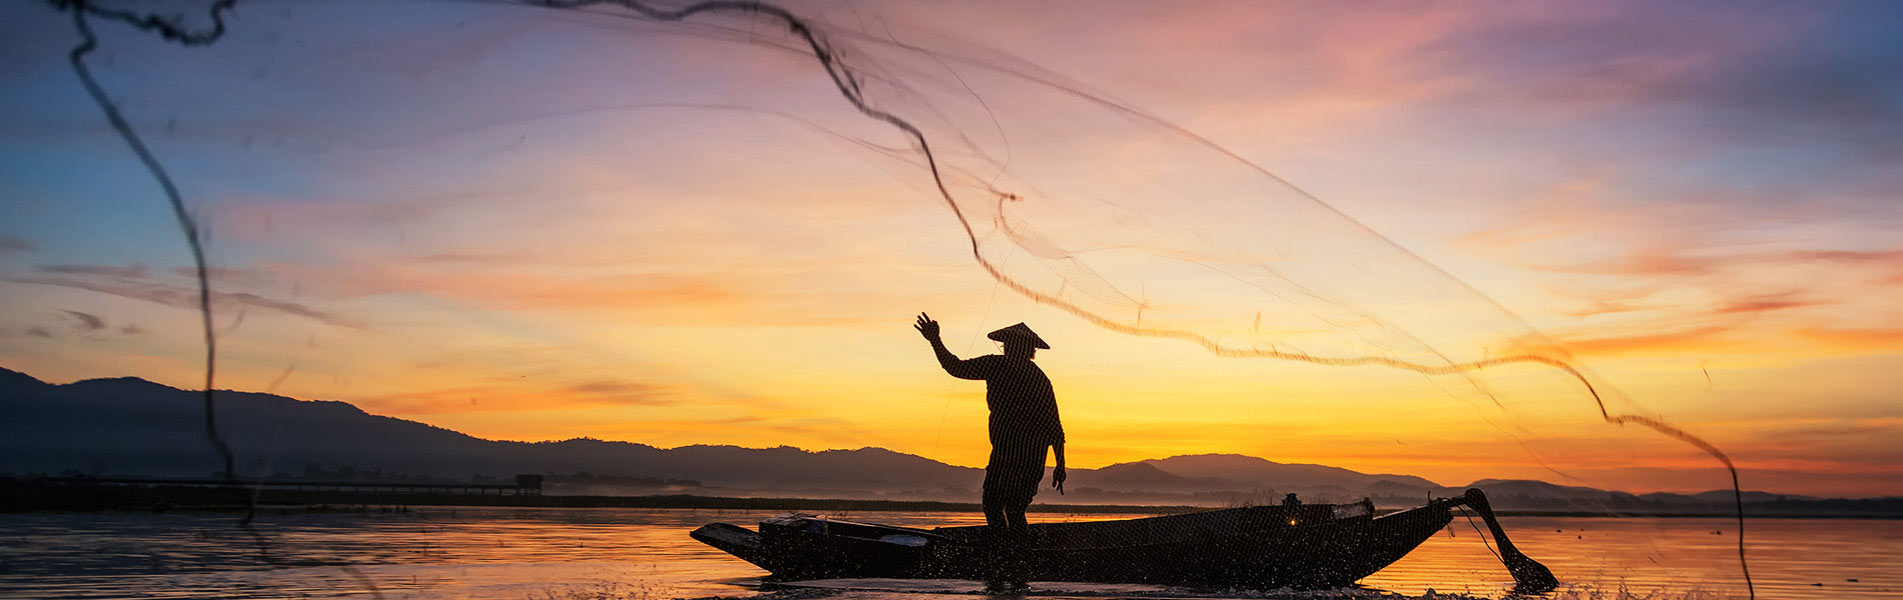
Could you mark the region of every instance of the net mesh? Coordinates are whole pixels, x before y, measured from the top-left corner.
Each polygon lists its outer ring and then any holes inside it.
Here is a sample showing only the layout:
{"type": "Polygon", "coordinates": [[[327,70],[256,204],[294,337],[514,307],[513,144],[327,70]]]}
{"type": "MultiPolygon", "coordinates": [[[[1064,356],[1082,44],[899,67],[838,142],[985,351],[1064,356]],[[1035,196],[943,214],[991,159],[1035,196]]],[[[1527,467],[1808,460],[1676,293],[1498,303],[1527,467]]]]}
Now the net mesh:
{"type": "MultiPolygon", "coordinates": [[[[158,182],[197,261],[188,269],[100,291],[200,309],[206,363],[247,373],[270,389],[294,380],[312,393],[395,389],[419,362],[450,359],[512,373],[545,367],[606,373],[646,361],[635,349],[605,347],[580,324],[509,311],[528,304],[586,309],[653,295],[720,304],[724,291],[667,269],[686,253],[768,287],[800,277],[781,252],[819,238],[855,237],[868,223],[964,236],[965,277],[980,273],[1022,297],[1109,332],[1202,348],[1209,356],[1396,370],[1424,375],[1560,480],[1592,485],[1622,457],[1582,447],[1570,434],[1586,421],[1642,427],[1693,446],[1737,479],[1723,451],[1646,410],[1489,296],[1271,172],[1172,122],[1006,53],[834,4],[568,2],[415,4],[388,16],[358,3],[241,6],[226,2],[55,2],[88,37],[72,56],[109,122],[158,182]],[[454,331],[473,323],[507,336],[491,347],[472,347],[454,331]],[[309,62],[260,64],[247,51],[290,46],[309,62]],[[483,294],[487,305],[405,295],[399,289],[483,294]],[[584,264],[550,267],[536,257],[582,255],[584,264]],[[604,216],[585,227],[548,214],[604,216]],[[782,223],[737,234],[727,223],[782,223]],[[635,223],[608,220],[632,208],[644,217],[635,223]],[[376,261],[401,255],[426,268],[376,261]],[[929,225],[949,213],[958,229],[929,225]],[[485,232],[477,246],[458,234],[485,232]]],[[[268,437],[210,426],[222,474],[267,474],[276,470],[268,437]],[[235,455],[224,437],[245,437],[235,455]]],[[[431,409],[532,392],[503,379],[415,396],[415,406],[431,409]]],[[[864,268],[896,240],[870,235],[862,248],[832,247],[814,261],[864,268]]],[[[655,317],[694,321],[707,315],[681,309],[655,317]]],[[[890,294],[867,279],[854,292],[890,294]]],[[[127,197],[154,195],[124,182],[127,197]]],[[[203,388],[220,387],[208,365],[203,388]]]]}

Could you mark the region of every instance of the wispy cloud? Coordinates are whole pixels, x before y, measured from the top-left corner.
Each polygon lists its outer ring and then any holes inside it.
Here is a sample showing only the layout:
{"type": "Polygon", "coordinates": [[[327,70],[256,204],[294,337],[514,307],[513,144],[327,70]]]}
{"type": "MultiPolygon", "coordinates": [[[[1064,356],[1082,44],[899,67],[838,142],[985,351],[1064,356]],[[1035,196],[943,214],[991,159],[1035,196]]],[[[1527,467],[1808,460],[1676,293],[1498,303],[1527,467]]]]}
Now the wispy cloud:
{"type": "Polygon", "coordinates": [[[1842,436],[1869,436],[1895,439],[1898,433],[1903,433],[1903,417],[1881,417],[1877,418],[1845,418],[1808,420],[1804,423],[1791,425],[1787,430],[1793,434],[1832,438],[1842,436]]]}
{"type": "Polygon", "coordinates": [[[568,386],[567,391],[572,393],[578,400],[621,406],[661,406],[673,404],[679,390],[673,386],[626,380],[596,380],[568,386]]]}
{"type": "MultiPolygon", "coordinates": [[[[55,286],[84,290],[187,309],[199,308],[197,286],[162,282],[148,276],[150,270],[141,265],[126,266],[73,264],[69,265],[41,265],[34,270],[42,275],[0,276],[0,281],[55,286]]],[[[256,293],[213,290],[213,306],[228,308],[253,307],[306,318],[341,327],[362,328],[360,324],[336,314],[296,302],[268,297],[256,293]]]]}
{"type": "Polygon", "coordinates": [[[415,262],[428,264],[433,263],[464,264],[488,264],[522,262],[523,257],[498,254],[452,253],[438,253],[420,256],[407,259],[415,262]]]}
{"type": "Polygon", "coordinates": [[[622,379],[603,379],[571,384],[539,381],[498,381],[475,385],[453,385],[421,390],[402,391],[360,401],[398,414],[431,414],[497,412],[559,411],[597,407],[658,407],[672,405],[687,390],[677,385],[642,382],[622,379]]]}
{"type": "Polygon", "coordinates": [[[38,265],[33,268],[35,272],[50,274],[79,275],[91,275],[131,279],[145,278],[150,271],[145,265],[122,265],[68,264],[57,264],[55,265],[38,265]]]}
{"type": "Polygon", "coordinates": [[[1903,347],[1903,328],[1885,329],[1831,328],[1814,327],[1804,329],[1799,332],[1804,337],[1838,346],[1892,351],[1903,347]]]}
{"type": "Polygon", "coordinates": [[[1761,295],[1731,300],[1715,308],[1712,312],[1719,315],[1763,313],[1809,307],[1829,306],[1837,303],[1831,301],[1803,299],[1800,292],[1784,292],[1782,293],[1761,295]]]}
{"type": "Polygon", "coordinates": [[[0,233],[0,253],[25,252],[30,252],[36,249],[36,246],[29,240],[20,236],[8,233],[0,233]]]}
{"type": "MultiPolygon", "coordinates": [[[[224,284],[244,286],[258,286],[272,282],[275,278],[269,269],[260,267],[235,268],[231,267],[212,267],[207,270],[207,277],[215,284],[224,284]]],[[[197,279],[197,269],[188,267],[177,267],[169,270],[172,274],[178,277],[197,279]]]]}
{"type": "Polygon", "coordinates": [[[809,440],[802,447],[860,447],[871,437],[860,423],[830,418],[778,418],[749,412],[738,415],[700,419],[671,419],[613,422],[588,427],[587,434],[624,439],[639,439],[663,447],[672,446],[723,443],[754,447],[769,447],[783,445],[789,439],[809,440]]]}
{"type": "Polygon", "coordinates": [[[1738,329],[1735,324],[1713,324],[1700,326],[1659,329],[1650,329],[1642,333],[1619,334],[1591,333],[1556,333],[1552,336],[1559,340],[1567,350],[1582,355],[1610,356],[1644,352],[1676,352],[1708,350],[1726,339],[1725,335],[1738,329]]]}
{"type": "MultiPolygon", "coordinates": [[[[1731,352],[1760,348],[1795,335],[1790,320],[1770,320],[1771,316],[1817,309],[1803,319],[1813,321],[1827,317],[1838,301],[1819,298],[1804,290],[1789,290],[1775,293],[1733,292],[1722,286],[1702,287],[1703,297],[1697,300],[1656,298],[1644,305],[1616,297],[1596,300],[1594,304],[1571,314],[1577,317],[1607,316],[1611,321],[1597,320],[1551,334],[1569,350],[1582,355],[1617,355],[1637,353],[1667,353],[1722,349],[1731,352]]],[[[1647,289],[1645,295],[1659,290],[1647,289]]]]}
{"type": "Polygon", "coordinates": [[[1848,268],[1861,268],[1874,270],[1877,283],[1896,286],[1903,286],[1903,249],[1892,249],[1875,251],[1821,250],[1805,250],[1791,253],[1790,257],[1796,260],[1827,263],[1848,268]]]}
{"type": "Polygon", "coordinates": [[[1630,250],[1619,256],[1587,262],[1577,262],[1566,264],[1525,264],[1527,268],[1552,272],[1590,274],[1670,277],[1683,278],[1707,275],[1722,267],[1729,259],[1721,257],[1702,257],[1688,256],[1664,248],[1640,248],[1630,250]]]}
{"type": "Polygon", "coordinates": [[[1807,250],[1792,252],[1790,256],[1797,259],[1823,261],[1852,264],[1874,264],[1892,266],[1903,268],[1903,249],[1878,251],[1815,250],[1807,250]]]}
{"type": "Polygon", "coordinates": [[[63,309],[62,312],[66,313],[78,321],[77,327],[83,330],[90,331],[96,331],[102,329],[106,326],[104,320],[98,316],[83,312],[63,309]]]}
{"type": "MultiPolygon", "coordinates": [[[[280,272],[285,280],[304,282],[305,293],[325,298],[350,299],[399,294],[427,296],[458,305],[488,310],[563,313],[579,318],[597,319],[606,316],[646,315],[679,324],[784,324],[790,322],[849,325],[880,318],[838,309],[838,286],[882,265],[862,265],[856,274],[817,268],[811,270],[744,268],[720,270],[720,264],[673,263],[661,268],[547,263],[534,260],[497,260],[493,262],[366,260],[335,264],[284,264],[280,272]],[[843,282],[815,285],[820,277],[847,278],[843,282]]],[[[877,290],[859,292],[858,301],[876,301],[897,292],[877,290]]],[[[912,275],[902,270],[896,276],[912,275]]]]}

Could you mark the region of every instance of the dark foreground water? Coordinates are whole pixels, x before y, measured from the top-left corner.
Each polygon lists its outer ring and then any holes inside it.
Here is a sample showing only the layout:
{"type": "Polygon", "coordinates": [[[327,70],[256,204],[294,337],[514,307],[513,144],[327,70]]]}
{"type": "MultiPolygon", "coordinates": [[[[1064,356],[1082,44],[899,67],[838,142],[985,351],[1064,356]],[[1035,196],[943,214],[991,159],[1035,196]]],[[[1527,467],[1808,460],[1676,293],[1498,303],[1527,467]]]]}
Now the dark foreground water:
{"type": "MultiPolygon", "coordinates": [[[[425,508],[402,513],[263,514],[249,536],[232,515],[124,513],[0,515],[0,598],[323,598],[348,597],[425,598],[664,598],[755,595],[759,569],[689,539],[687,531],[714,520],[750,524],[772,513],[660,509],[509,509],[425,508]]],[[[1508,517],[1502,521],[1523,551],[1548,565],[1567,586],[1550,598],[1724,598],[1744,596],[1735,553],[1735,523],[1726,520],[1508,517]]],[[[1903,521],[1768,519],[1748,522],[1751,565],[1760,598],[1903,598],[1903,521]]],[[[1474,528],[1458,517],[1451,527],[1402,561],[1361,583],[1370,590],[1419,595],[1430,589],[1499,598],[1512,582],[1474,528]]],[[[1253,594],[1206,590],[1134,589],[1040,584],[1037,589],[1073,597],[1182,596],[1248,596],[1253,594]]],[[[901,525],[972,524],[981,518],[972,514],[875,512],[844,516],[901,525]]],[[[1128,516],[1040,514],[1033,521],[1093,520],[1128,516]]],[[[854,600],[917,598],[903,593],[848,593],[854,600]]]]}

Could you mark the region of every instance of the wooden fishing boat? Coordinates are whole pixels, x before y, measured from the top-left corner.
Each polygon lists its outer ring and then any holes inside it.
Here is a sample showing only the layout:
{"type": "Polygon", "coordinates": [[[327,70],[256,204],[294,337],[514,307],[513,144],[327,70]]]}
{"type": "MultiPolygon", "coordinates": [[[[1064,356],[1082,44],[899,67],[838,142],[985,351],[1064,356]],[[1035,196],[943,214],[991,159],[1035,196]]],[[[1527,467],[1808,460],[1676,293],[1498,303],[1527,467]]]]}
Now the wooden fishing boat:
{"type": "MultiPolygon", "coordinates": [[[[1371,503],[1261,506],[1113,521],[1032,524],[1026,560],[1031,580],[1259,588],[1322,588],[1346,586],[1399,560],[1449,523],[1455,506],[1473,507],[1487,522],[1521,591],[1548,591],[1556,584],[1550,572],[1512,547],[1479,490],[1469,490],[1465,495],[1431,500],[1422,506],[1375,517],[1371,503]]],[[[726,523],[708,524],[691,533],[693,538],[761,567],[777,580],[854,578],[988,579],[998,552],[984,526],[908,528],[789,513],[762,521],[757,531],[726,523]]]]}

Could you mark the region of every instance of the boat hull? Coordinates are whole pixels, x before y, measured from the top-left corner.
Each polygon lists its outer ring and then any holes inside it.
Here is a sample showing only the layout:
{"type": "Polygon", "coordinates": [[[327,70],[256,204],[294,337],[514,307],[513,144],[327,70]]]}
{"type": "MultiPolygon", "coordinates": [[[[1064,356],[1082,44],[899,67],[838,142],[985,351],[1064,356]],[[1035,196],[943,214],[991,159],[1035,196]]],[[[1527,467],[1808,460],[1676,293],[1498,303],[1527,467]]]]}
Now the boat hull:
{"type": "MultiPolygon", "coordinates": [[[[1346,586],[1395,562],[1451,521],[1448,502],[1440,501],[1375,518],[1366,504],[1254,507],[1116,521],[1033,524],[1027,557],[1030,580],[1268,588],[1321,588],[1346,586]]],[[[988,579],[997,553],[984,527],[954,527],[926,530],[790,515],[762,521],[758,534],[733,525],[712,524],[694,532],[694,537],[768,570],[776,580],[834,578],[919,578],[988,579]]]]}

